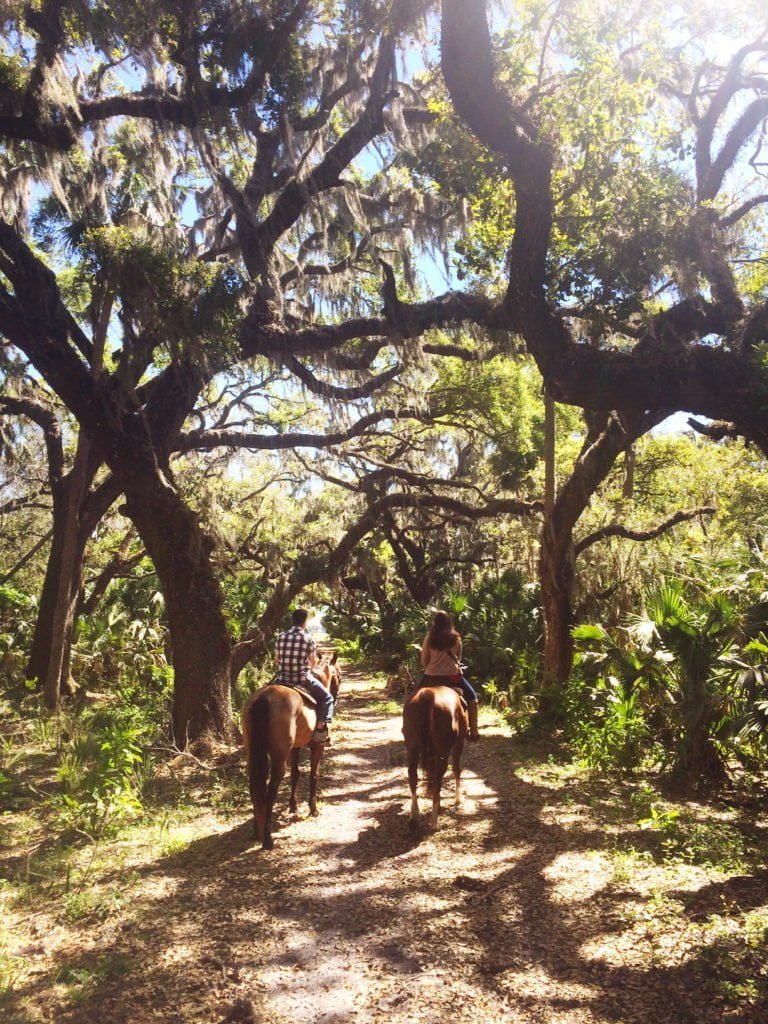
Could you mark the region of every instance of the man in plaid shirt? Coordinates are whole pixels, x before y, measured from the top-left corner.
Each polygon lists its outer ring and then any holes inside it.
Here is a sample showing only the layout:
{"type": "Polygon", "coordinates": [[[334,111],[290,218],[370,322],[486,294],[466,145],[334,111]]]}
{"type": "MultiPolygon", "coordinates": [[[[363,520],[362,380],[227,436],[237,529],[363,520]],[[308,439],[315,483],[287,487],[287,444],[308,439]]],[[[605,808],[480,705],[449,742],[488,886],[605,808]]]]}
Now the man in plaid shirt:
{"type": "Polygon", "coordinates": [[[315,641],[306,629],[308,614],[306,609],[297,609],[292,612],[290,628],[278,636],[276,643],[276,659],[278,671],[274,682],[290,686],[301,685],[317,700],[317,725],[312,739],[317,742],[329,742],[328,724],[332,719],[334,700],[328,689],[312,674],[311,669],[317,661],[315,641]]]}

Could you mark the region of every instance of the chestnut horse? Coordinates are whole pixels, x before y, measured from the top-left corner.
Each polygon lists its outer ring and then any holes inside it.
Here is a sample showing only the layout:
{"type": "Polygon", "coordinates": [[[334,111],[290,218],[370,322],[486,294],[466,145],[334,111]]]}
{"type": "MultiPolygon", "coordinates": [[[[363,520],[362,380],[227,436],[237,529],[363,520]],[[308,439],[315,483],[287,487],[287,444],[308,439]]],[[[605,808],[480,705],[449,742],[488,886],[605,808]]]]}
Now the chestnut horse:
{"type": "Polygon", "coordinates": [[[329,690],[333,698],[335,703],[338,702],[341,683],[341,675],[339,666],[337,662],[338,655],[335,651],[332,656],[325,654],[319,665],[314,671],[320,672],[320,666],[323,666],[327,661],[329,668],[329,675],[327,679],[323,676],[320,677],[329,690]],[[330,661],[327,660],[330,656],[330,661]]]}
{"type": "MultiPolygon", "coordinates": [[[[325,745],[312,740],[316,724],[316,712],[294,688],[278,684],[269,684],[253,694],[243,709],[243,738],[246,755],[250,794],[252,802],[256,837],[261,840],[263,849],[273,849],[272,812],[279,784],[284,776],[289,755],[291,759],[291,784],[289,810],[293,813],[297,812],[296,790],[299,777],[299,756],[301,748],[310,747],[310,775],[309,808],[314,817],[317,813],[317,788],[319,768],[325,745]]],[[[311,671],[328,687],[339,676],[335,655],[326,655],[311,671]]]]}
{"type": "Polygon", "coordinates": [[[411,798],[410,822],[418,822],[420,815],[417,794],[419,762],[426,772],[428,792],[432,800],[431,827],[436,828],[440,809],[440,790],[450,758],[455,782],[455,806],[461,804],[461,760],[464,743],[468,734],[468,716],[459,696],[461,692],[448,685],[425,686],[415,691],[404,707],[403,724],[411,798]]]}

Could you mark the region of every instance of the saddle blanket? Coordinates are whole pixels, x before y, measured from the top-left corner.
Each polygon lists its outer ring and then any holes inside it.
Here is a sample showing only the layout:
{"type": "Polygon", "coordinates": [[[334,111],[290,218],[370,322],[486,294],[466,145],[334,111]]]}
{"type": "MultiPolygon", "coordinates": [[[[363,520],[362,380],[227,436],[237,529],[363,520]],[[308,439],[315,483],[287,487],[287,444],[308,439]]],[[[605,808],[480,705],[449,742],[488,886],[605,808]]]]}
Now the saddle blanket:
{"type": "Polygon", "coordinates": [[[292,684],[284,682],[275,677],[269,681],[268,685],[282,685],[295,690],[299,693],[307,705],[314,708],[317,707],[317,701],[313,695],[300,684],[292,684]]]}
{"type": "Polygon", "coordinates": [[[414,692],[417,690],[427,686],[447,686],[459,694],[461,706],[465,712],[468,708],[467,701],[461,688],[453,684],[453,680],[448,677],[428,677],[423,674],[414,688],[414,692]]]}

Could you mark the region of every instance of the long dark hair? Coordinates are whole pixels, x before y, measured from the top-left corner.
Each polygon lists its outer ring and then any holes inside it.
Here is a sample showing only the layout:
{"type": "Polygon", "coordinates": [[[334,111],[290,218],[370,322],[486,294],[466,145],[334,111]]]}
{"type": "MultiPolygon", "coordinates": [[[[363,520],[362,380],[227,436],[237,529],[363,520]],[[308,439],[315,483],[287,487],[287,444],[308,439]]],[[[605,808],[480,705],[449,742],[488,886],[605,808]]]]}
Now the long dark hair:
{"type": "Polygon", "coordinates": [[[455,629],[450,615],[444,611],[438,609],[435,613],[428,636],[428,647],[440,651],[449,650],[461,639],[460,635],[455,629]]]}

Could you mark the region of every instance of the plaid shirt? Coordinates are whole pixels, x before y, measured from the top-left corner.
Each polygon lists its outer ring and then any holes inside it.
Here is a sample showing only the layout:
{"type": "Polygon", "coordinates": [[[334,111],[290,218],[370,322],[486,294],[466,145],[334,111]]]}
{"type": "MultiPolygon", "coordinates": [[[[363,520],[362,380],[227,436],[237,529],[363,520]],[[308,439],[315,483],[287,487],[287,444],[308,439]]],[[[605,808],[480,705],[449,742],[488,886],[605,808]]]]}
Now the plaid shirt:
{"type": "Polygon", "coordinates": [[[316,650],[315,641],[303,627],[294,626],[278,636],[276,643],[276,650],[278,661],[278,681],[293,685],[306,681],[310,678],[309,660],[316,650]]]}

